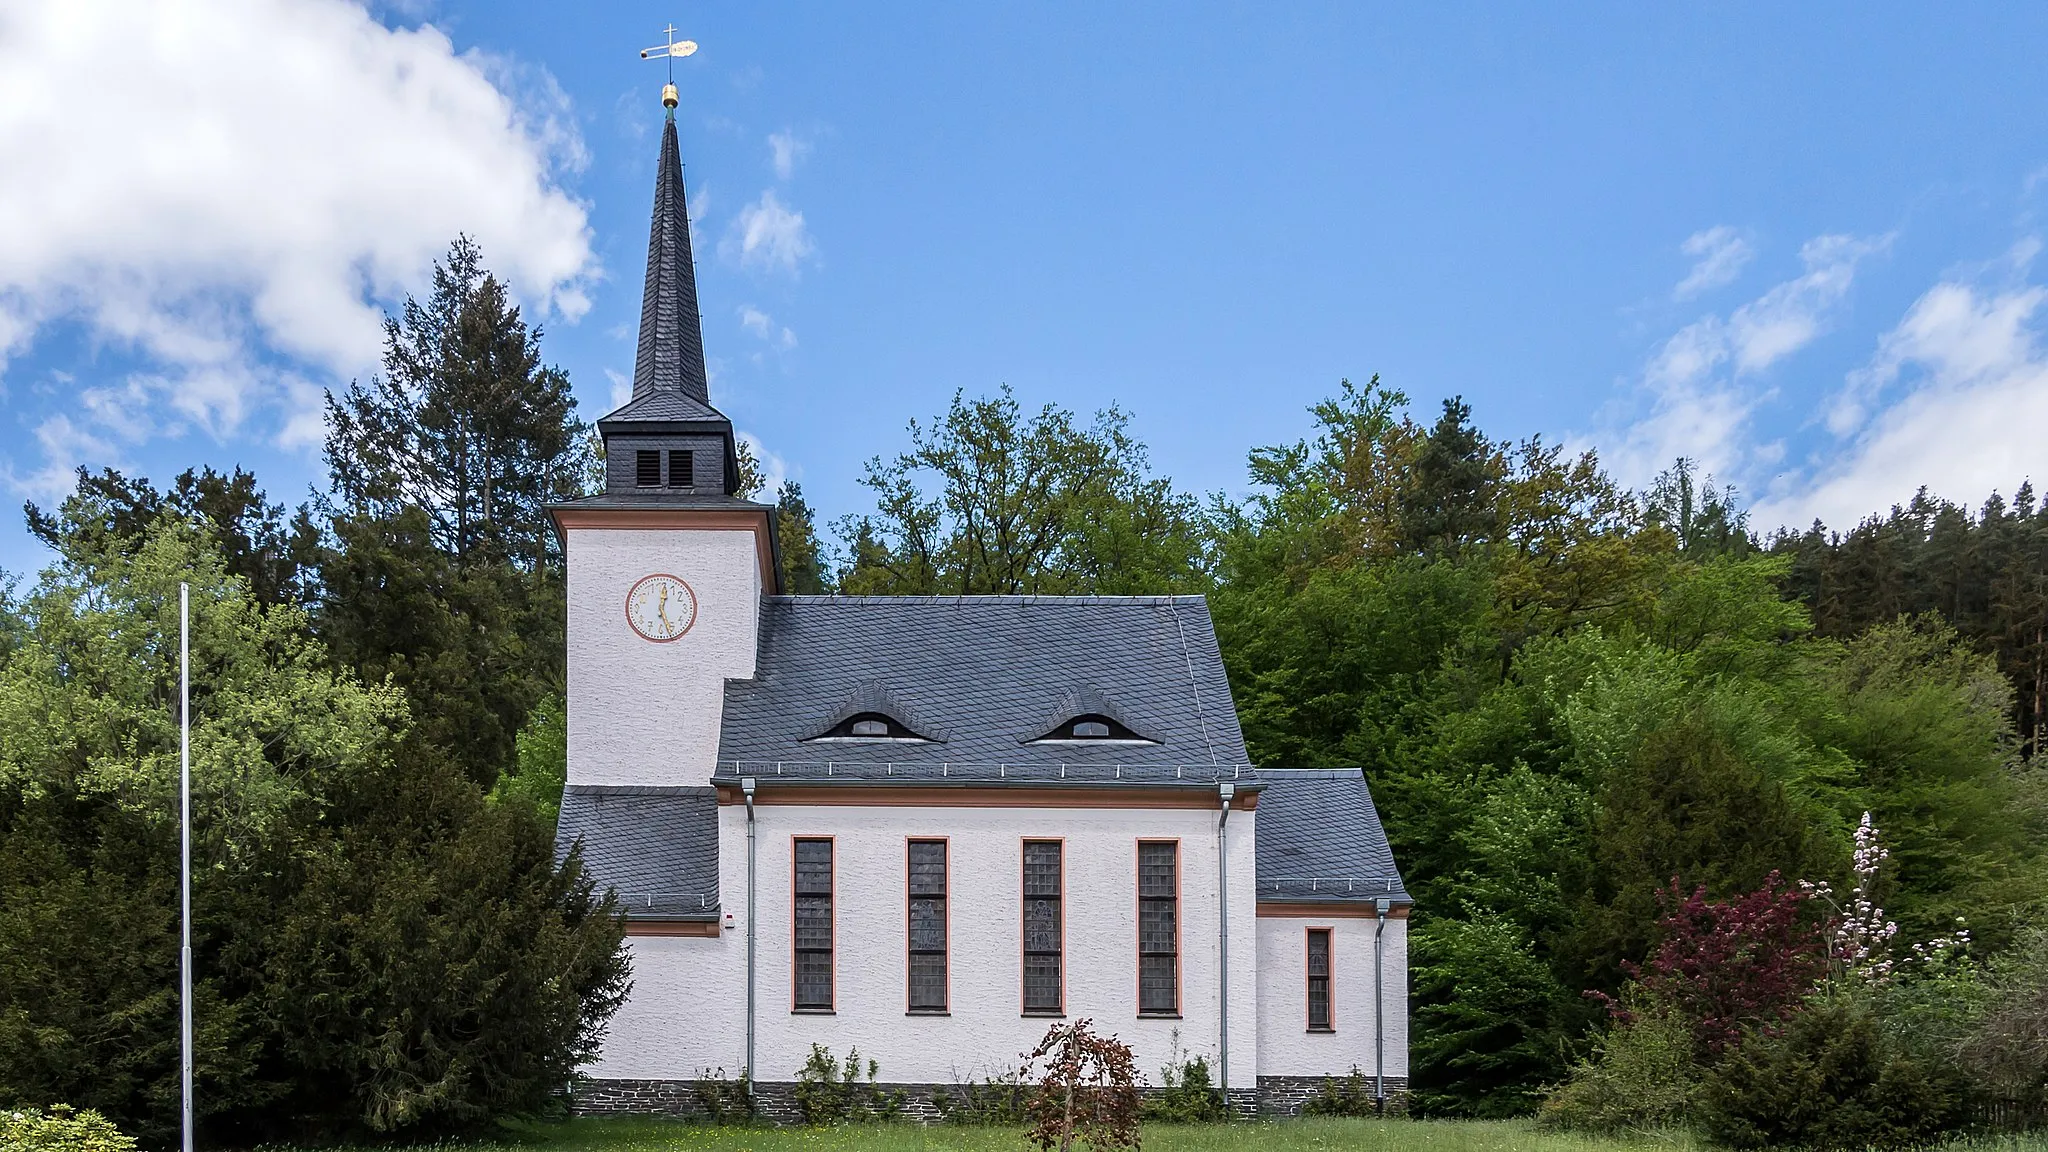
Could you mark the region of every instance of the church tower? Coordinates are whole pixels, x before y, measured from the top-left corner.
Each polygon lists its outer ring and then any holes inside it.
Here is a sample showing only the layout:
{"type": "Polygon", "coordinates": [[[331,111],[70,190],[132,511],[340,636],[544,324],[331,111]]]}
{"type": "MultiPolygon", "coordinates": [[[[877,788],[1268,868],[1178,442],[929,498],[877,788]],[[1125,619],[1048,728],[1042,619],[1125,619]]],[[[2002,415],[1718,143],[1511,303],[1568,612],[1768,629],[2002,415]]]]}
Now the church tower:
{"type": "Polygon", "coordinates": [[[771,507],[743,499],[732,423],[710,403],[675,110],[678,94],[672,82],[662,92],[666,111],[658,163],[632,398],[597,422],[606,460],[604,492],[550,508],[568,555],[568,780],[570,784],[708,787],[716,757],[725,680],[754,676],[761,597],[779,590],[771,507]]]}

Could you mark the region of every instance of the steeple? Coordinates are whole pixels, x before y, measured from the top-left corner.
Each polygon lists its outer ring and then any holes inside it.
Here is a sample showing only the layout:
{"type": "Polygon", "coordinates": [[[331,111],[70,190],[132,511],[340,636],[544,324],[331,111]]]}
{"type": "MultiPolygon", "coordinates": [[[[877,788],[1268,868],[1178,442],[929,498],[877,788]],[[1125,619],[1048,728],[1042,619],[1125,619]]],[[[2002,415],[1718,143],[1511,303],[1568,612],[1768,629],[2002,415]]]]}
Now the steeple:
{"type": "MultiPolygon", "coordinates": [[[[597,422],[606,450],[607,494],[666,499],[676,496],[733,496],[739,487],[736,447],[731,422],[710,404],[683,175],[674,111],[679,99],[673,81],[662,90],[666,113],[658,162],[642,310],[631,400],[597,422]]],[[[672,55],[687,55],[695,45],[682,41],[673,46],[672,55]]]]}
{"type": "Polygon", "coordinates": [[[638,400],[658,392],[679,392],[703,405],[710,404],[683,173],[674,114],[676,90],[672,83],[663,90],[666,113],[659,156],[638,343],[632,394],[638,400]]]}

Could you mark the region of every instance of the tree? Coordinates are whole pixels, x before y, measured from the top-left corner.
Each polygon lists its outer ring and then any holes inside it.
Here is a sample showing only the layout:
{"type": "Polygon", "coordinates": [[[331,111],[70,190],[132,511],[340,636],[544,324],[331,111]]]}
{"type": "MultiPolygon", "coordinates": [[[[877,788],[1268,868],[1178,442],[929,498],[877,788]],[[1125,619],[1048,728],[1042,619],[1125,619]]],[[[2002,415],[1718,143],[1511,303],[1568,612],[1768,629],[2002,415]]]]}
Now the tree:
{"type": "Polygon", "coordinates": [[[1408,481],[1400,495],[1401,531],[1404,547],[1427,556],[1454,557],[1464,548],[1491,540],[1498,528],[1492,490],[1503,469],[1498,450],[1470,423],[1471,409],[1459,396],[1445,400],[1440,418],[1418,445],[1407,467],[1408,481]]]}
{"type": "Polygon", "coordinates": [[[485,788],[513,761],[516,735],[536,702],[563,689],[564,595],[560,550],[543,504],[576,494],[587,471],[588,440],[562,372],[541,365],[538,329],[529,329],[469,240],[460,238],[435,268],[433,292],[425,303],[408,298],[399,316],[387,319],[383,373],[329,400],[326,451],[333,491],[321,499],[328,545],[320,559],[319,633],[337,660],[367,681],[390,679],[406,690],[414,721],[407,740],[422,753],[447,757],[485,788]]]}
{"type": "Polygon", "coordinates": [[[426,513],[434,546],[461,565],[503,558],[528,569],[540,565],[557,547],[543,504],[577,495],[586,470],[587,441],[565,373],[540,363],[540,329],[528,327],[503,284],[483,268],[478,246],[463,236],[433,268],[433,292],[424,304],[409,296],[399,316],[385,319],[384,374],[353,383],[340,397],[329,396],[326,451],[336,507],[351,515],[381,519],[412,507],[426,513]]]}
{"type": "Polygon", "coordinates": [[[1682,456],[1656,478],[1644,499],[1646,523],[1671,531],[1680,551],[1691,557],[1705,559],[1723,555],[1739,556],[1755,550],[1756,544],[1747,531],[1748,513],[1739,507],[1734,486],[1716,487],[1711,476],[1699,477],[1697,461],[1682,456]]]}
{"type": "Polygon", "coordinates": [[[208,526],[230,573],[243,579],[259,604],[308,603],[313,593],[310,568],[318,557],[319,533],[304,507],[287,523],[281,505],[268,503],[252,474],[239,468],[226,475],[209,468],[181,472],[170,489],[159,493],[146,478],[130,478],[110,468],[95,475],[82,467],[77,470],[77,487],[52,514],[29,502],[24,507],[29,532],[62,556],[101,554],[112,542],[141,540],[144,530],[164,511],[208,526]]]}
{"type": "Polygon", "coordinates": [[[788,480],[778,489],[776,502],[777,512],[777,535],[780,554],[784,591],[793,594],[817,594],[828,591],[825,563],[815,529],[813,513],[803,496],[800,484],[788,480]]]}
{"type": "Polygon", "coordinates": [[[1204,526],[1196,501],[1150,473],[1146,451],[1128,432],[1128,417],[1114,406],[1098,413],[1092,426],[1079,426],[1072,413],[1049,404],[1027,421],[1007,386],[997,397],[967,401],[957,394],[948,412],[930,425],[910,422],[912,449],[885,463],[879,456],[869,461],[863,483],[878,497],[875,514],[844,518],[836,525],[850,552],[838,584],[848,593],[924,594],[1119,593],[1176,591],[1200,586],[1205,577],[1204,526]]]}
{"type": "Polygon", "coordinates": [[[555,862],[552,831],[530,807],[493,806],[443,757],[407,755],[403,694],[334,670],[298,605],[260,603],[227,567],[205,525],[165,512],[129,537],[57,519],[67,550],[20,605],[21,641],[0,666],[0,1098],[70,1101],[93,1107],[152,1141],[175,1133],[178,1118],[177,583],[192,585],[195,1010],[202,1140],[239,1143],[476,1129],[494,1118],[538,1113],[593,1045],[625,987],[621,921],[611,898],[597,898],[577,859],[555,862]]]}

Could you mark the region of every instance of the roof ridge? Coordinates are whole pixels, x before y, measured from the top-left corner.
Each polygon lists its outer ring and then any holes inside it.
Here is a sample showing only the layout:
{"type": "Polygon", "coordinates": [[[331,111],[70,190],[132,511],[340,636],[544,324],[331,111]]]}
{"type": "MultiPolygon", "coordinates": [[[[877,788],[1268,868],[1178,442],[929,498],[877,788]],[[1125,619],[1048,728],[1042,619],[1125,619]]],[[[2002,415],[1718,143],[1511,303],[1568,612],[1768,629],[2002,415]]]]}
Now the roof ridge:
{"type": "Polygon", "coordinates": [[[1109,595],[989,594],[948,595],[934,594],[890,595],[804,594],[779,594],[764,597],[768,602],[777,603],[853,606],[876,604],[923,604],[972,606],[1004,604],[1060,606],[1078,606],[1092,604],[1146,606],[1172,606],[1184,602],[1207,602],[1204,594],[1131,594],[1109,595]]]}

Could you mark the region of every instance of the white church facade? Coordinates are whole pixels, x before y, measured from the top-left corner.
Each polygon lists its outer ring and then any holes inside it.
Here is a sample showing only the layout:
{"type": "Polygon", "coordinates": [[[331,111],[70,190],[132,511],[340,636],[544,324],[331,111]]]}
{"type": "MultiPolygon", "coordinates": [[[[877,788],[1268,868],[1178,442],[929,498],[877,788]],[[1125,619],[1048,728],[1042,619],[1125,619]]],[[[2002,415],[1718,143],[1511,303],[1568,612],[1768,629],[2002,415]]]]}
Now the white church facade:
{"type": "Polygon", "coordinates": [[[815,1044],[877,1060],[880,1081],[918,1099],[1009,1070],[1054,1021],[1084,1018],[1133,1046],[1139,1068],[1155,1077],[1172,1052],[1203,1056],[1240,1111],[1293,1112],[1325,1079],[1357,1072],[1392,1099],[1407,1085],[1406,893],[1360,772],[1252,768],[1202,597],[857,597],[780,595],[772,508],[739,498],[732,425],[710,405],[673,111],[663,133],[633,398],[599,423],[609,469],[605,493],[552,508],[568,562],[569,777],[557,836],[625,906],[633,984],[575,1098],[581,1111],[690,1111],[698,1078],[751,1072],[757,1097],[773,1113],[815,1044]]]}

